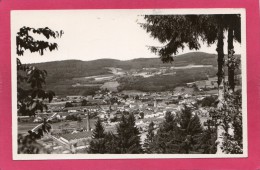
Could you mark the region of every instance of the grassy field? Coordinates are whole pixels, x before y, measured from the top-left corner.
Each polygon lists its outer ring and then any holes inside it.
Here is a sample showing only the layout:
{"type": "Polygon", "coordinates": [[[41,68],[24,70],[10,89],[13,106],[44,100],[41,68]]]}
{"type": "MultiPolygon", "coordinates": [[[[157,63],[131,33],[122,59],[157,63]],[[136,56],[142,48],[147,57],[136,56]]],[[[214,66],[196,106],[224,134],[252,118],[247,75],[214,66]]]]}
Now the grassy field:
{"type": "Polygon", "coordinates": [[[119,85],[120,84],[116,81],[112,81],[108,82],[104,83],[104,85],[100,88],[111,90],[109,91],[113,91],[117,92],[117,88],[119,85]]]}

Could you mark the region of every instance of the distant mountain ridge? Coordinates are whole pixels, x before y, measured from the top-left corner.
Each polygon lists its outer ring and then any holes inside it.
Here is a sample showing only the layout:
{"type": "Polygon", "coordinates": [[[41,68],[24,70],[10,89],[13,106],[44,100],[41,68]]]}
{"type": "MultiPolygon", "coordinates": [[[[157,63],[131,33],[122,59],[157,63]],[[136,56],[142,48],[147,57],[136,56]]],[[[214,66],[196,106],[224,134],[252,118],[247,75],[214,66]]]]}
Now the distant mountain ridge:
{"type": "MultiPolygon", "coordinates": [[[[169,65],[178,66],[176,65],[184,66],[190,64],[200,65],[207,64],[216,65],[217,61],[213,60],[217,58],[217,54],[210,54],[202,52],[190,52],[192,53],[181,54],[183,55],[178,55],[174,57],[174,61],[172,64],[162,63],[159,57],[157,58],[139,58],[128,60],[123,60],[111,59],[107,58],[94,60],[87,61],[77,60],[68,60],[54,61],[41,63],[37,63],[33,64],[41,68],[43,67],[50,68],[58,65],[60,66],[64,65],[73,64],[71,65],[79,64],[79,66],[85,65],[88,66],[117,66],[127,66],[125,65],[140,63],[145,66],[149,67],[151,64],[157,66],[171,66],[169,65]],[[186,64],[181,64],[184,63],[186,64]]],[[[136,66],[132,66],[130,67],[134,67],[136,66]]]]}
{"type": "MultiPolygon", "coordinates": [[[[174,57],[174,63],[162,63],[159,57],[157,58],[139,58],[130,60],[126,60],[106,59],[108,58],[89,61],[73,60],[66,60],[32,64],[38,67],[38,68],[47,70],[48,72],[52,72],[56,70],[59,72],[62,72],[66,74],[66,70],[71,71],[74,73],[78,73],[80,75],[72,75],[75,76],[90,76],[105,73],[104,67],[119,67],[126,70],[133,69],[140,69],[146,67],[158,67],[181,66],[185,66],[193,64],[194,65],[210,65],[217,66],[217,54],[210,54],[202,52],[191,52],[174,57]]],[[[236,55],[239,56],[241,55],[236,55]]]]}
{"type": "MultiPolygon", "coordinates": [[[[69,60],[57,61],[41,63],[31,64],[39,68],[47,71],[48,75],[46,80],[47,88],[51,89],[55,91],[65,91],[72,92],[69,94],[78,94],[78,91],[73,92],[76,88],[70,87],[76,82],[72,79],[75,78],[112,74],[108,68],[109,67],[114,67],[121,68],[126,71],[133,69],[151,68],[168,67],[182,67],[190,65],[212,65],[213,67],[208,69],[215,75],[217,64],[217,54],[210,54],[202,52],[191,52],[174,57],[173,63],[164,63],[158,58],[138,58],[130,60],[123,60],[109,59],[107,58],[89,61],[73,60],[69,60]]],[[[186,70],[182,71],[188,74],[196,74],[186,70]]],[[[197,68],[197,71],[204,72],[203,68],[197,68]]],[[[239,57],[241,55],[236,55],[239,57]]],[[[182,76],[180,72],[180,76],[182,76]]]]}

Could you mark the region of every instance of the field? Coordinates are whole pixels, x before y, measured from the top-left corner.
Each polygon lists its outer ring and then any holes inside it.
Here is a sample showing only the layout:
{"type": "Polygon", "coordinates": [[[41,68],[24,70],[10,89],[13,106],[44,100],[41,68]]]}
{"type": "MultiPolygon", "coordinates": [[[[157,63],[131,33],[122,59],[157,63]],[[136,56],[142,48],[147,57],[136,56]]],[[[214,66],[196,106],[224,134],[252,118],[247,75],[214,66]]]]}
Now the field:
{"type": "Polygon", "coordinates": [[[107,89],[111,91],[117,92],[117,88],[119,85],[120,84],[116,81],[111,81],[104,83],[104,85],[100,87],[103,89],[107,89]]]}

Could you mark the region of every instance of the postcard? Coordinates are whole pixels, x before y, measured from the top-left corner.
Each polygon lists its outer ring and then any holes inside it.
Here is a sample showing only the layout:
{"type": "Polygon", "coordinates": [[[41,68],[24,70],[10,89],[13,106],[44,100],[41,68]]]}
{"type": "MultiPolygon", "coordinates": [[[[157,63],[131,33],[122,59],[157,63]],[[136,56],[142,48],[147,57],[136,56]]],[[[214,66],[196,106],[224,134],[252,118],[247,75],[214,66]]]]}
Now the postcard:
{"type": "Polygon", "coordinates": [[[11,49],[12,71],[12,132],[13,160],[86,159],[126,159],[149,158],[242,158],[248,155],[247,118],[246,27],[246,9],[239,9],[221,8],[217,9],[144,9],[82,10],[11,10],[11,49]]]}

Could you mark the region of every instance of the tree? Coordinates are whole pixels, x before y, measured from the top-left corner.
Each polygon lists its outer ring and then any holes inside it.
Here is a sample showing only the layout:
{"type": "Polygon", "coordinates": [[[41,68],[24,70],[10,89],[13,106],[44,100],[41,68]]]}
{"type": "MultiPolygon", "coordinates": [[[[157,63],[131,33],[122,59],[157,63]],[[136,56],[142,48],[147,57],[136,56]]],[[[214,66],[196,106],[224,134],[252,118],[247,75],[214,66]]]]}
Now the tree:
{"type": "Polygon", "coordinates": [[[231,15],[225,15],[226,24],[226,28],[228,31],[228,41],[227,39],[228,47],[228,58],[227,62],[228,70],[228,75],[229,89],[233,91],[234,93],[235,85],[235,78],[234,80],[235,74],[235,70],[239,65],[239,59],[234,56],[234,52],[235,53],[233,44],[234,40],[240,43],[241,43],[241,16],[238,14],[233,14],[231,15]]]}
{"type": "MultiPolygon", "coordinates": [[[[24,65],[17,57],[17,102],[18,114],[33,116],[37,110],[43,111],[44,107],[47,111],[47,105],[43,103],[46,98],[51,102],[55,93],[52,91],[47,91],[43,90],[43,84],[45,84],[45,80],[47,75],[47,70],[41,70],[31,65],[24,65]]],[[[28,27],[22,27],[19,31],[16,36],[16,52],[18,56],[24,55],[24,51],[28,50],[31,52],[39,52],[41,56],[45,53],[42,51],[48,48],[51,51],[57,49],[57,44],[44,41],[35,40],[29,33],[35,33],[44,35],[48,40],[50,37],[57,38],[57,34],[60,38],[64,31],[59,32],[61,33],[56,32],[56,33],[47,27],[43,28],[36,29],[28,27]]],[[[39,128],[37,132],[30,130],[28,135],[24,137],[20,135],[18,139],[18,153],[40,153],[42,149],[40,147],[35,140],[40,137],[51,128],[49,124],[46,121],[41,128],[39,128]]]]}
{"type": "Polygon", "coordinates": [[[168,111],[165,115],[165,119],[161,125],[160,123],[160,126],[155,136],[153,141],[149,146],[149,152],[152,153],[170,153],[172,154],[181,152],[180,151],[180,146],[179,144],[181,141],[180,137],[177,132],[177,125],[175,117],[169,112],[168,111]]]}
{"type": "Polygon", "coordinates": [[[105,143],[106,153],[115,154],[121,153],[120,152],[120,151],[118,147],[118,137],[114,134],[112,132],[108,132],[107,134],[106,132],[105,139],[103,140],[107,141],[105,143]]]}
{"type": "Polygon", "coordinates": [[[81,103],[81,106],[87,106],[88,101],[85,99],[83,99],[81,103]]]}
{"type": "Polygon", "coordinates": [[[227,91],[225,93],[225,102],[224,102],[222,107],[213,109],[209,112],[212,118],[218,127],[219,128],[220,126],[223,130],[217,132],[222,136],[221,140],[216,141],[222,144],[218,146],[218,151],[217,153],[221,151],[221,153],[230,153],[232,154],[243,153],[243,148],[242,121],[242,107],[241,92],[239,91],[235,92],[235,93],[227,91]]]}
{"type": "Polygon", "coordinates": [[[38,34],[42,35],[46,38],[49,39],[50,37],[55,38],[61,37],[64,33],[62,30],[60,32],[56,31],[56,32],[48,28],[49,27],[34,29],[36,28],[34,28],[23,26],[17,34],[16,39],[16,52],[18,56],[22,56],[23,55],[25,50],[29,50],[31,53],[35,52],[39,52],[41,56],[42,55],[44,54],[44,50],[49,49],[50,51],[57,50],[58,48],[58,44],[56,43],[50,43],[46,41],[40,40],[35,40],[30,34],[31,31],[34,34],[38,34]]]}
{"type": "Polygon", "coordinates": [[[74,105],[70,102],[66,102],[65,104],[65,108],[69,107],[73,107],[74,105]]]}
{"type": "Polygon", "coordinates": [[[151,146],[153,143],[155,134],[154,133],[154,125],[153,120],[149,125],[148,130],[148,134],[146,135],[146,139],[145,139],[143,147],[145,148],[145,152],[147,153],[151,153],[151,150],[152,146],[151,146]]]}
{"type": "Polygon", "coordinates": [[[143,119],[144,119],[144,112],[141,111],[139,114],[140,114],[140,118],[143,119]]]}
{"type": "Polygon", "coordinates": [[[165,119],[158,129],[157,133],[153,138],[152,142],[149,145],[149,153],[169,153],[173,154],[182,153],[190,153],[188,152],[193,151],[197,148],[194,147],[198,144],[198,138],[201,134],[203,131],[200,121],[197,115],[192,114],[190,109],[185,106],[184,107],[184,108],[181,113],[180,113],[175,116],[173,116],[170,112],[166,112],[165,119]]]}
{"type": "Polygon", "coordinates": [[[217,105],[217,97],[215,96],[208,96],[204,98],[200,101],[198,101],[198,105],[199,104],[203,107],[216,107],[217,105]]]}
{"type": "MultiPolygon", "coordinates": [[[[36,110],[42,110],[48,106],[43,103],[43,99],[49,99],[49,103],[56,94],[52,91],[43,91],[43,84],[45,84],[45,80],[47,75],[47,70],[40,70],[36,67],[27,65],[23,65],[17,57],[17,80],[18,84],[17,89],[18,109],[18,113],[21,113],[23,115],[34,115],[36,110]],[[28,83],[32,89],[25,89],[28,88],[28,83]]],[[[55,38],[60,37],[63,33],[63,31],[57,32],[53,31],[47,27],[37,29],[23,26],[19,31],[16,36],[16,52],[18,56],[24,55],[24,50],[28,50],[31,52],[39,52],[41,56],[47,48],[51,51],[57,49],[57,43],[50,43],[46,41],[42,41],[36,40],[30,35],[31,31],[34,34],[40,34],[48,39],[51,37],[55,38]]]]}
{"type": "Polygon", "coordinates": [[[193,149],[193,148],[198,142],[198,138],[201,134],[203,131],[203,129],[201,125],[199,117],[195,114],[196,115],[193,115],[191,109],[188,107],[184,105],[184,107],[181,113],[177,117],[177,121],[179,125],[179,131],[178,131],[183,140],[182,139],[181,149],[182,149],[186,152],[184,153],[189,153],[189,151],[193,149]]]}
{"type": "MultiPolygon", "coordinates": [[[[217,48],[216,50],[218,54],[218,70],[217,74],[218,78],[218,93],[219,91],[218,100],[219,100],[218,107],[221,108],[223,104],[224,100],[224,68],[225,64],[223,47],[224,45],[224,31],[228,31],[228,53],[229,81],[230,87],[232,91],[234,87],[234,71],[235,65],[232,58],[233,54],[233,37],[232,35],[236,34],[236,39],[240,42],[240,15],[227,14],[229,15],[218,14],[220,15],[145,15],[144,17],[147,23],[141,25],[151,36],[157,39],[162,43],[167,44],[162,47],[150,47],[150,50],[155,53],[158,54],[163,62],[173,62],[172,54],[176,55],[179,49],[183,49],[187,45],[189,49],[193,49],[197,50],[200,48],[199,39],[200,37],[203,42],[205,42],[209,45],[213,44],[217,41],[217,48]],[[236,28],[236,31],[233,29],[236,28]]],[[[219,146],[221,146],[221,136],[218,136],[219,146]]],[[[218,130],[219,132],[220,135],[223,131],[219,126],[218,130]]]]}
{"type": "Polygon", "coordinates": [[[197,147],[198,149],[202,149],[203,150],[202,153],[207,154],[215,154],[217,150],[216,145],[217,134],[216,127],[213,126],[213,127],[208,124],[207,129],[203,131],[202,135],[200,135],[198,139],[198,143],[197,147]]]}
{"type": "Polygon", "coordinates": [[[93,132],[93,138],[95,139],[104,138],[105,137],[104,128],[102,124],[101,119],[97,118],[99,119],[97,120],[95,126],[95,130],[93,132]]]}
{"type": "Polygon", "coordinates": [[[145,15],[144,18],[147,22],[140,24],[151,36],[159,40],[159,42],[166,44],[162,47],[155,47],[153,46],[149,48],[152,52],[158,54],[163,62],[174,62],[172,54],[176,55],[179,49],[184,49],[185,45],[190,49],[198,50],[200,47],[200,43],[199,39],[205,42],[209,45],[214,44],[217,40],[218,64],[218,82],[220,89],[219,93],[222,100],[224,91],[223,83],[224,73],[224,56],[223,47],[224,31],[228,31],[228,50],[229,58],[228,62],[229,68],[229,83],[232,89],[234,86],[234,74],[235,65],[232,57],[234,53],[233,46],[233,38],[239,42],[241,41],[240,15],[234,14],[220,14],[218,15],[145,15]]]}
{"type": "Polygon", "coordinates": [[[92,138],[93,138],[90,143],[89,152],[92,153],[104,153],[106,152],[106,148],[105,145],[106,141],[104,139],[105,137],[104,128],[100,119],[98,119],[95,125],[95,131],[94,129],[93,134],[92,138]]]}
{"type": "Polygon", "coordinates": [[[126,117],[123,115],[120,122],[117,127],[117,131],[118,147],[120,153],[128,153],[135,154],[142,153],[143,151],[141,147],[140,140],[140,133],[138,129],[135,125],[135,119],[133,114],[129,114],[128,118],[124,118],[126,117]]]}
{"type": "Polygon", "coordinates": [[[147,23],[141,25],[151,36],[157,39],[162,43],[166,43],[166,45],[162,47],[150,47],[150,50],[155,53],[158,54],[163,62],[174,62],[172,55],[176,55],[179,49],[184,49],[186,44],[190,50],[194,49],[197,50],[200,48],[200,44],[199,39],[205,42],[209,45],[213,44],[217,41],[218,63],[218,70],[217,77],[218,75],[219,96],[219,100],[223,100],[224,86],[224,57],[223,44],[224,34],[223,15],[145,15],[144,17],[147,23]]]}
{"type": "Polygon", "coordinates": [[[195,92],[199,92],[200,91],[197,85],[195,83],[191,86],[193,87],[193,91],[195,92]]]}
{"type": "Polygon", "coordinates": [[[17,95],[18,113],[22,115],[26,115],[33,116],[37,110],[39,110],[43,111],[43,109],[47,109],[47,105],[43,103],[46,98],[50,103],[55,95],[55,94],[52,90],[47,91],[43,90],[43,84],[45,84],[45,80],[47,75],[47,71],[43,70],[39,70],[38,68],[32,66],[22,65],[19,59],[17,59],[17,95]]]}
{"type": "Polygon", "coordinates": [[[128,98],[129,98],[129,96],[125,94],[125,96],[124,94],[122,98],[125,100],[128,98]]]}

